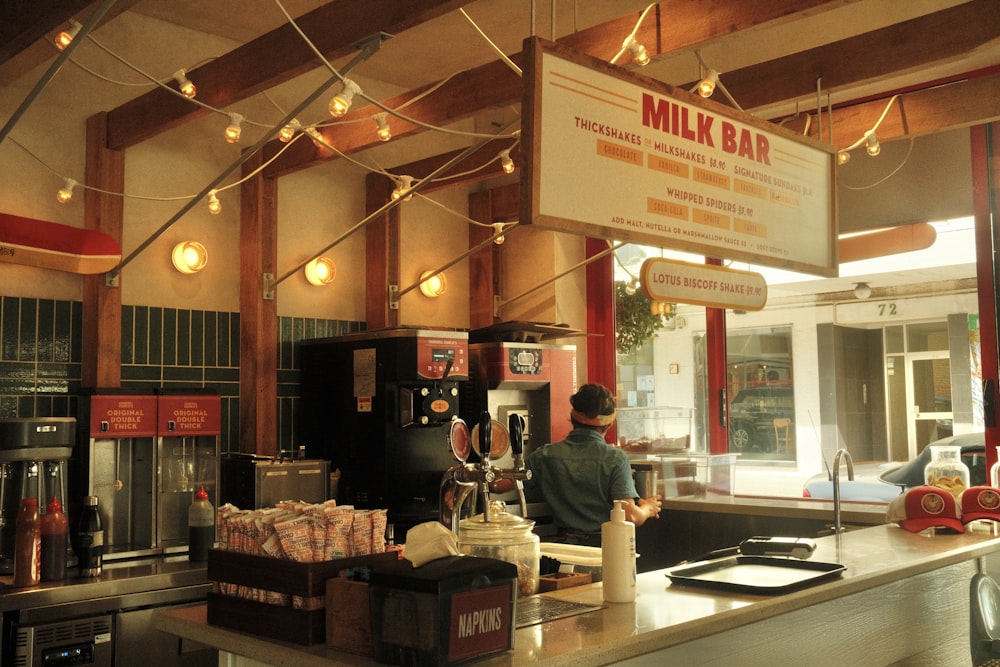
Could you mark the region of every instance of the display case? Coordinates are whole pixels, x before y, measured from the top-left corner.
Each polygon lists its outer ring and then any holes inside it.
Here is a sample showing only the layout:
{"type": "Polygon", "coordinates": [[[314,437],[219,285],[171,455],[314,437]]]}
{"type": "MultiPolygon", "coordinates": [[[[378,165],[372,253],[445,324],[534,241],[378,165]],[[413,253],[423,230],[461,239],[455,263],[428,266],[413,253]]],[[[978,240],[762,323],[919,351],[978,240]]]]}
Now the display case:
{"type": "Polygon", "coordinates": [[[709,494],[729,496],[733,495],[735,486],[735,466],[738,454],[710,454],[689,452],[675,455],[670,454],[657,456],[662,466],[661,474],[662,492],[663,497],[688,496],[704,497],[709,494]]]}
{"type": "Polygon", "coordinates": [[[692,431],[692,408],[662,407],[619,408],[617,412],[617,425],[618,443],[621,448],[631,454],[678,452],[685,450],[690,446],[690,435],[692,431]]]}

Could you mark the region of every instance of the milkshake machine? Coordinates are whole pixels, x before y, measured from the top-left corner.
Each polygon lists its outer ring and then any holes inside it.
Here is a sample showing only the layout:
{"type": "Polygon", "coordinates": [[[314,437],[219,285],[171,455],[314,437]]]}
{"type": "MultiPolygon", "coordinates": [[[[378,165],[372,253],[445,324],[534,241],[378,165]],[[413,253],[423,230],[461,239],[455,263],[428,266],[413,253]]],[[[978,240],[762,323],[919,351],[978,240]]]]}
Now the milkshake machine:
{"type": "MultiPolygon", "coordinates": [[[[76,422],[74,418],[42,417],[0,420],[0,573],[9,574],[13,572],[17,517],[22,499],[36,498],[41,514],[54,495],[63,506],[66,514],[72,520],[71,500],[68,496],[68,482],[67,467],[75,440],[76,422]]],[[[70,548],[67,555],[67,563],[70,567],[77,561],[70,548]]]]}
{"type": "Polygon", "coordinates": [[[448,429],[459,411],[459,382],[467,379],[468,336],[466,332],[404,328],[352,334],[340,337],[303,341],[301,348],[302,415],[300,437],[310,458],[330,460],[330,470],[341,470],[337,502],[363,508],[387,508],[389,521],[400,535],[415,524],[438,519],[438,493],[442,473],[455,463],[448,446],[448,429]]]}
{"type": "Polygon", "coordinates": [[[105,534],[104,560],[117,560],[165,553],[184,552],[187,548],[187,510],[198,487],[204,485],[213,504],[217,504],[219,436],[221,432],[220,399],[215,393],[191,390],[175,393],[162,390],[158,394],[122,393],[114,389],[99,389],[79,399],[81,422],[88,425],[85,439],[81,438],[80,458],[82,495],[96,495],[105,534]]]}

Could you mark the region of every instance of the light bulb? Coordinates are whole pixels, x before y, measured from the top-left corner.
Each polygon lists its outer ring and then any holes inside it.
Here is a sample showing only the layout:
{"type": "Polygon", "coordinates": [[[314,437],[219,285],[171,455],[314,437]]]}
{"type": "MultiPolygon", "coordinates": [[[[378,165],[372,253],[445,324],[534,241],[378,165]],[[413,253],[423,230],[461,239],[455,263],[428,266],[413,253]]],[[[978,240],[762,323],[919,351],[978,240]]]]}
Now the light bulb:
{"type": "Polygon", "coordinates": [[[420,291],[426,296],[430,298],[438,297],[442,295],[446,292],[447,286],[445,274],[442,272],[434,274],[430,271],[426,271],[421,274],[421,281],[419,285],[420,291]]]}
{"type": "Polygon", "coordinates": [[[509,154],[509,149],[501,152],[500,155],[501,164],[502,168],[505,173],[510,174],[515,171],[515,165],[509,154]]]}
{"type": "Polygon", "coordinates": [[[625,293],[630,296],[635,294],[637,290],[637,282],[634,278],[627,283],[625,287],[625,293]]]}
{"type": "Polygon", "coordinates": [[[310,136],[316,146],[320,148],[325,148],[325,140],[323,136],[319,130],[314,127],[309,127],[303,130],[303,131],[310,136]]]}
{"type": "Polygon", "coordinates": [[[850,161],[851,157],[850,152],[841,150],[843,151],[838,151],[837,156],[837,161],[838,165],[843,165],[850,161]]]}
{"type": "Polygon", "coordinates": [[[413,176],[402,176],[396,177],[396,186],[391,195],[393,200],[403,199],[403,201],[409,201],[413,196],[408,192],[412,188],[413,176]]]}
{"type": "Polygon", "coordinates": [[[58,202],[64,204],[70,201],[73,196],[73,190],[77,182],[71,178],[67,178],[65,181],[64,186],[58,190],[56,197],[58,202]]]}
{"type": "Polygon", "coordinates": [[[873,132],[867,133],[866,148],[868,155],[874,157],[880,155],[880,145],[877,138],[873,132]]]}
{"type": "Polygon", "coordinates": [[[648,53],[644,46],[638,42],[634,37],[630,37],[624,46],[629,50],[634,63],[640,66],[646,66],[650,61],[648,53]]]}
{"type": "Polygon", "coordinates": [[[209,212],[213,215],[218,215],[222,209],[221,204],[217,197],[217,191],[213,189],[209,192],[208,197],[208,208],[209,212]]]}
{"type": "Polygon", "coordinates": [[[240,139],[242,130],[241,126],[244,118],[241,114],[235,113],[230,113],[229,116],[230,122],[226,129],[225,134],[226,141],[229,143],[237,143],[240,139]]]}
{"type": "Polygon", "coordinates": [[[334,263],[330,258],[323,256],[312,259],[305,267],[304,272],[308,282],[315,286],[322,286],[330,283],[336,278],[336,268],[334,263]]]}
{"type": "Polygon", "coordinates": [[[196,86],[186,77],[186,69],[181,69],[174,74],[174,78],[178,85],[180,92],[186,97],[190,99],[195,97],[197,92],[196,86]]]}
{"type": "Polygon", "coordinates": [[[699,83],[697,87],[698,94],[704,98],[708,98],[712,96],[718,82],[719,76],[715,70],[710,69],[707,74],[699,83]]]}
{"type": "Polygon", "coordinates": [[[207,251],[203,245],[195,241],[187,241],[176,244],[171,253],[171,259],[174,266],[179,272],[186,274],[191,274],[196,273],[204,268],[207,264],[207,251]]]}
{"type": "Polygon", "coordinates": [[[300,125],[297,119],[293,119],[279,131],[279,140],[284,143],[288,143],[294,136],[296,131],[300,129],[300,125]]]}
{"type": "Polygon", "coordinates": [[[866,282],[855,283],[854,293],[857,298],[862,300],[870,297],[872,292],[870,285],[866,282]]]}
{"type": "Polygon", "coordinates": [[[388,122],[388,114],[383,112],[375,115],[373,118],[377,125],[377,135],[381,141],[385,142],[390,140],[392,135],[391,133],[391,129],[388,122]]]}
{"type": "Polygon", "coordinates": [[[502,245],[505,241],[505,237],[502,233],[504,228],[504,222],[497,222],[492,224],[493,228],[495,237],[493,242],[497,245],[502,245]]]}
{"type": "Polygon", "coordinates": [[[79,32],[82,26],[81,24],[74,20],[70,20],[70,28],[59,33],[54,40],[55,46],[61,51],[68,47],[79,32]]]}
{"type": "Polygon", "coordinates": [[[345,79],[341,91],[331,99],[328,109],[330,114],[335,117],[340,117],[346,114],[352,103],[354,95],[361,92],[360,87],[350,79],[345,79]]]}

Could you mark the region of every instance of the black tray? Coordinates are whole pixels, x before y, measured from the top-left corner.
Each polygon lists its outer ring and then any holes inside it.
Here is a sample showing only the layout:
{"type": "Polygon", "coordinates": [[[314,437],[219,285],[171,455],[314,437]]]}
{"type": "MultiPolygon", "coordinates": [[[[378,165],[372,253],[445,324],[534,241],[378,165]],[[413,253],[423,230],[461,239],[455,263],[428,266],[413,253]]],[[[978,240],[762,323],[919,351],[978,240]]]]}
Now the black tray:
{"type": "Polygon", "coordinates": [[[685,585],[756,594],[778,594],[819,583],[839,576],[846,568],[843,564],[809,561],[778,557],[740,555],[732,557],[696,563],[672,569],[666,575],[673,583],[685,585]]]}

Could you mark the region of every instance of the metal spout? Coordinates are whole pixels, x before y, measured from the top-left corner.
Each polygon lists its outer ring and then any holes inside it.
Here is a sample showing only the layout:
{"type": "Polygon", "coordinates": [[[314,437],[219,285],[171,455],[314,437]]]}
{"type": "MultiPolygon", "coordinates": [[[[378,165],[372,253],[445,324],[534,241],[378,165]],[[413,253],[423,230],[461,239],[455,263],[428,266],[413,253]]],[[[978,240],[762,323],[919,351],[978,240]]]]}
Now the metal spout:
{"type": "Polygon", "coordinates": [[[850,454],[847,450],[842,448],[837,451],[834,458],[833,469],[833,491],[834,513],[834,526],[835,534],[840,534],[843,530],[841,519],[840,468],[842,459],[846,459],[848,474],[848,480],[853,482],[854,478],[853,460],[850,454]]]}

